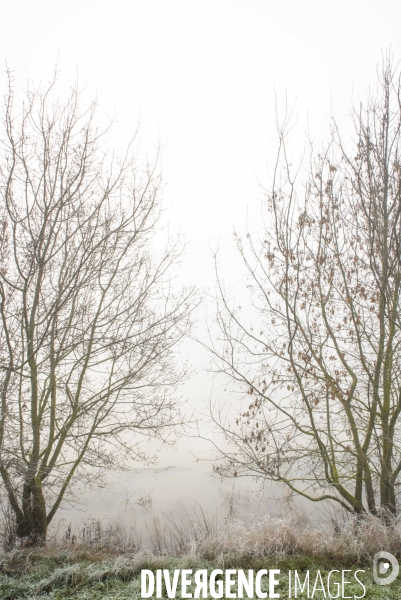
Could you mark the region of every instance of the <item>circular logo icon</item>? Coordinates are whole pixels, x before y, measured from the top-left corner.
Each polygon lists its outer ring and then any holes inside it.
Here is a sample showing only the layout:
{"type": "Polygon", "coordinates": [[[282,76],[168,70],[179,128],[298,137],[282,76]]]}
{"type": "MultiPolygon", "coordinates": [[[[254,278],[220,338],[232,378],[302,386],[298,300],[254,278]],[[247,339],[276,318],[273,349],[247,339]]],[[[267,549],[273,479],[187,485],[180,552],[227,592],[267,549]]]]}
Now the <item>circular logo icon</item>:
{"type": "Polygon", "coordinates": [[[382,551],[375,554],[373,561],[373,578],[375,582],[379,585],[386,585],[390,584],[395,580],[399,573],[399,564],[396,558],[389,552],[382,551]],[[390,573],[390,567],[393,567],[390,573]]]}

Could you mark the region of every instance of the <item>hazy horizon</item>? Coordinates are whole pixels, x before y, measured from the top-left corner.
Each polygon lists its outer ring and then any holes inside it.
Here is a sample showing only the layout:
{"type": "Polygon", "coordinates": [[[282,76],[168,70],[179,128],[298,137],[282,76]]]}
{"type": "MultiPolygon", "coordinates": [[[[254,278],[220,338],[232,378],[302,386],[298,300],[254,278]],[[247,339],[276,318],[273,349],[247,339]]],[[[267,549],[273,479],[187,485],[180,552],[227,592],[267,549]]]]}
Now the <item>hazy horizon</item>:
{"type": "MultiPolygon", "coordinates": [[[[401,56],[401,44],[398,27],[401,16],[401,4],[394,2],[365,1],[325,3],[315,1],[211,0],[202,1],[162,0],[107,1],[85,0],[62,3],[19,1],[3,6],[4,33],[0,42],[0,54],[13,73],[17,103],[28,81],[47,83],[57,62],[61,101],[77,74],[83,93],[82,106],[97,96],[100,118],[105,124],[115,116],[115,123],[108,138],[112,144],[123,148],[140,120],[141,153],[150,152],[159,138],[163,147],[164,205],[169,208],[163,220],[173,233],[181,232],[188,244],[177,277],[177,284],[194,284],[212,293],[214,286],[212,250],[220,248],[222,269],[227,286],[238,286],[243,276],[234,256],[233,228],[244,231],[246,222],[258,223],[263,195],[259,184],[268,182],[268,168],[275,155],[275,106],[281,111],[287,94],[299,115],[299,124],[292,141],[296,160],[304,144],[306,126],[318,144],[326,138],[331,112],[345,125],[352,98],[364,97],[369,86],[375,84],[376,68],[390,47],[396,63],[401,56]]],[[[113,484],[88,496],[86,507],[60,511],[59,518],[77,523],[88,516],[99,516],[102,510],[111,517],[128,493],[132,495],[134,506],[141,495],[151,494],[157,514],[183,503],[198,502],[209,510],[224,510],[224,496],[233,487],[234,479],[222,482],[212,473],[211,464],[195,458],[209,458],[209,445],[204,441],[182,437],[174,449],[160,451],[158,466],[145,468],[140,464],[130,466],[139,472],[108,475],[113,484]]],[[[185,341],[179,355],[190,362],[195,373],[178,392],[195,411],[202,411],[210,398],[223,401],[230,398],[222,380],[207,373],[210,357],[196,341],[185,341]]],[[[212,305],[207,300],[200,311],[196,334],[204,337],[206,306],[212,315],[212,305]]],[[[244,493],[257,484],[235,483],[244,493]]],[[[6,92],[6,75],[0,77],[1,94],[6,92]]],[[[206,436],[212,431],[206,421],[201,426],[206,436]]]]}

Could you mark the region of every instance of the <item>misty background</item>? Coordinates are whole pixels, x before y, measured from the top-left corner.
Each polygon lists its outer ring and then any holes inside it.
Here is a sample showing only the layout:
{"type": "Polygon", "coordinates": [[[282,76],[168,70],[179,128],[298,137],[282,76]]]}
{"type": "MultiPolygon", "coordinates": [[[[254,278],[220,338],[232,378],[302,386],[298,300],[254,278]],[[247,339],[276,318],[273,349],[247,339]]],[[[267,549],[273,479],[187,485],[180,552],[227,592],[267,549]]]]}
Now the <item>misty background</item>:
{"type": "MultiPolygon", "coordinates": [[[[327,135],[330,114],[334,114],[344,128],[351,100],[359,97],[376,78],[376,66],[389,46],[395,57],[401,56],[399,32],[401,5],[394,1],[306,2],[258,0],[145,0],[45,2],[24,0],[2,5],[1,59],[14,73],[16,95],[26,87],[27,80],[48,82],[57,63],[60,96],[67,91],[76,76],[83,91],[82,104],[96,97],[103,126],[113,119],[107,142],[121,148],[128,142],[140,122],[140,152],[152,156],[159,139],[163,148],[162,165],[164,176],[164,224],[172,234],[181,233],[188,245],[176,277],[177,285],[194,283],[207,293],[193,334],[204,340],[207,321],[213,318],[214,276],[212,254],[219,247],[219,262],[226,286],[240,296],[243,269],[236,257],[232,235],[234,227],[239,231],[259,220],[263,195],[261,185],[269,182],[269,166],[275,158],[275,109],[294,104],[300,119],[291,139],[296,161],[303,149],[306,129],[317,143],[327,135]]],[[[251,494],[261,486],[250,480],[221,480],[212,472],[211,447],[205,440],[184,435],[172,449],[145,443],[148,452],[159,455],[157,465],[132,464],[127,472],[106,474],[98,490],[80,490],[80,501],[70,510],[61,511],[59,517],[76,525],[91,517],[144,516],[166,512],[197,502],[208,512],[225,518],[234,497],[243,513],[288,510],[285,489],[269,485],[262,495],[251,494]]],[[[232,401],[222,381],[206,371],[211,357],[194,341],[188,340],[180,346],[180,358],[192,364],[193,374],[179,392],[200,419],[209,401],[232,401]]],[[[204,418],[199,425],[204,438],[217,435],[204,418]]],[[[7,90],[5,73],[0,79],[1,96],[7,90]]]]}

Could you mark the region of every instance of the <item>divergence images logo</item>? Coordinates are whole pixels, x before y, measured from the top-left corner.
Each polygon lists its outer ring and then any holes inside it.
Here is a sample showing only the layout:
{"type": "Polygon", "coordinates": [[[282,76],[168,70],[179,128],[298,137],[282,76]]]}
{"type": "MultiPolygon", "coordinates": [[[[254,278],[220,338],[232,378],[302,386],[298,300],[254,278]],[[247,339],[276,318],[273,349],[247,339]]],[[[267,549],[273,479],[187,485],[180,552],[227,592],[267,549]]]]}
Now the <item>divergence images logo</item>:
{"type": "Polygon", "coordinates": [[[399,573],[399,564],[396,558],[389,552],[382,551],[375,554],[373,561],[373,578],[376,584],[381,585],[386,585],[390,584],[395,580],[399,573]]]}

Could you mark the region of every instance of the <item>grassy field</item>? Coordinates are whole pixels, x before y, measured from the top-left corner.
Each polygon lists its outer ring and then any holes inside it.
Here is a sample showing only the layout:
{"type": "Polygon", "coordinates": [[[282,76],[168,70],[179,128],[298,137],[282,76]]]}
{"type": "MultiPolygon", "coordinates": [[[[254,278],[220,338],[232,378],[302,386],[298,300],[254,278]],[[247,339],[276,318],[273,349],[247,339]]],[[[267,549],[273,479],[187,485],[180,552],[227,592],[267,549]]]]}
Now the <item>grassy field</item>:
{"type": "MultiPolygon", "coordinates": [[[[124,598],[137,599],[141,597],[141,570],[176,569],[206,570],[227,569],[243,570],[280,569],[278,592],[281,598],[289,598],[289,571],[292,572],[292,599],[294,595],[295,569],[302,583],[308,571],[310,580],[309,597],[318,599],[329,598],[327,576],[334,568],[340,572],[331,575],[330,591],[333,597],[362,597],[372,599],[401,599],[401,574],[391,585],[381,586],[373,583],[372,566],[374,553],[384,549],[401,559],[401,522],[397,519],[389,528],[378,518],[350,521],[340,528],[334,525],[313,529],[304,518],[266,518],[249,522],[234,520],[219,526],[206,518],[202,511],[195,511],[163,524],[156,518],[149,524],[147,546],[141,547],[138,540],[123,530],[96,531],[97,539],[73,544],[71,540],[50,544],[42,549],[16,549],[0,554],[0,598],[10,600],[14,598],[58,598],[91,599],[124,598]],[[344,595],[334,584],[341,582],[341,570],[349,570],[344,580],[354,582],[346,585],[344,595]],[[357,575],[366,590],[353,578],[356,570],[364,570],[357,575]],[[316,591],[312,594],[319,571],[324,591],[318,579],[316,591]]],[[[301,594],[298,589],[298,598],[308,598],[307,589],[301,594]]],[[[182,597],[178,585],[176,597],[182,597]]],[[[262,587],[269,584],[264,576],[262,587]]],[[[162,596],[167,597],[166,589],[162,588],[162,596]]]]}
{"type": "MultiPolygon", "coordinates": [[[[280,557],[252,558],[237,560],[222,556],[220,560],[212,562],[189,556],[176,558],[164,556],[160,557],[142,554],[113,557],[87,550],[52,550],[22,551],[1,555],[0,598],[9,600],[16,598],[28,598],[105,599],[109,598],[128,599],[141,599],[140,573],[142,569],[193,569],[243,569],[280,569],[278,592],[281,598],[288,598],[288,570],[297,571],[302,582],[308,569],[310,573],[310,596],[312,596],[313,583],[319,570],[325,586],[330,569],[364,569],[365,573],[358,573],[358,577],[366,589],[365,598],[373,599],[386,598],[399,600],[401,596],[401,582],[395,582],[388,586],[380,586],[373,583],[371,564],[334,564],[325,557],[280,557]]],[[[362,596],[363,588],[355,582],[346,587],[346,596],[362,596]]],[[[341,574],[331,580],[331,594],[336,595],[335,581],[341,581],[341,574]]],[[[319,599],[325,598],[324,591],[315,591],[313,598],[319,599]]],[[[298,598],[308,598],[306,591],[298,594],[298,598]]],[[[167,597],[164,588],[162,596],[167,597]]],[[[179,590],[175,597],[181,597],[179,590]]]]}

